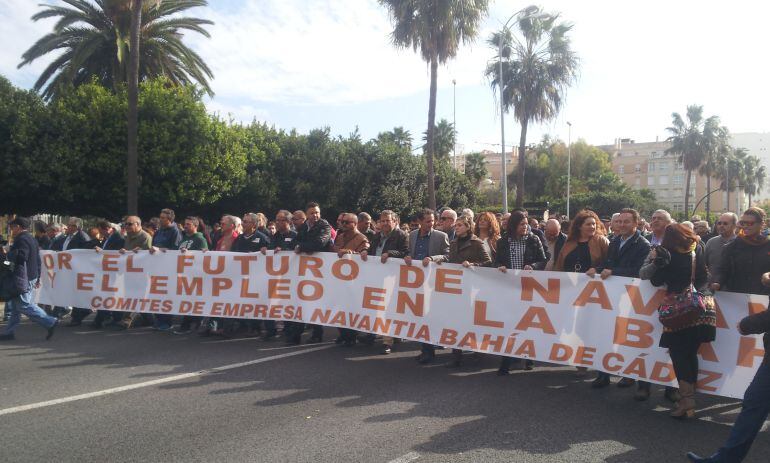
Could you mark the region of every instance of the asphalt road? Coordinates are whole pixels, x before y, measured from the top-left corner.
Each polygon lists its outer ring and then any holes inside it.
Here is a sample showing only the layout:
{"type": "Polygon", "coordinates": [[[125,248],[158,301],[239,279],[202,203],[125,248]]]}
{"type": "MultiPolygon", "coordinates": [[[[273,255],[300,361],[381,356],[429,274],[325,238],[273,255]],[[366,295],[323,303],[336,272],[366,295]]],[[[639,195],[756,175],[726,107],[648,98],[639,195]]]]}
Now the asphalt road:
{"type": "MultiPolygon", "coordinates": [[[[587,379],[576,378],[574,369],[543,365],[530,372],[516,372],[507,377],[496,377],[496,358],[467,354],[463,368],[450,370],[441,365],[449,352],[440,351],[438,363],[424,367],[416,365],[417,344],[399,343],[391,356],[379,356],[379,345],[348,348],[328,344],[293,347],[249,338],[222,339],[172,335],[141,328],[126,332],[92,331],[87,328],[60,328],[50,342],[43,341],[43,329],[27,322],[17,331],[17,341],[0,344],[0,462],[208,461],[232,462],[496,462],[683,462],[685,450],[710,452],[723,442],[738,411],[739,401],[700,395],[698,419],[683,423],[667,417],[669,405],[656,387],[650,402],[635,403],[630,389],[591,390],[587,379]]],[[[770,432],[763,430],[746,462],[770,462],[770,432]]]]}

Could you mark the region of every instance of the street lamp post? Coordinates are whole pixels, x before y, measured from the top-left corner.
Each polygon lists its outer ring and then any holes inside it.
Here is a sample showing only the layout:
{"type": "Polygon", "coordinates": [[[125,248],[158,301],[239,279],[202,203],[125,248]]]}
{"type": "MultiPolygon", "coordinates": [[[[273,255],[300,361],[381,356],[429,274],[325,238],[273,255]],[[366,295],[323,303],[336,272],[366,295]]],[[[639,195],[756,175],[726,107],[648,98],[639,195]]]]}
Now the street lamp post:
{"type": "Polygon", "coordinates": [[[452,79],[453,87],[453,135],[454,133],[453,142],[453,162],[455,169],[458,169],[457,157],[456,152],[456,144],[457,146],[456,137],[457,132],[456,127],[456,79],[452,79]]]}
{"type": "Polygon", "coordinates": [[[505,146],[504,117],[504,113],[503,74],[502,60],[503,46],[503,39],[508,23],[515,15],[506,22],[500,33],[499,40],[498,60],[499,70],[498,82],[499,84],[500,106],[501,134],[501,182],[503,213],[504,214],[508,213],[507,175],[506,163],[505,146]]]}
{"type": "Polygon", "coordinates": [[[571,217],[570,212],[570,194],[571,172],[571,126],[572,126],[571,122],[567,121],[568,129],[568,166],[567,187],[566,208],[567,220],[570,220],[571,217]]]}

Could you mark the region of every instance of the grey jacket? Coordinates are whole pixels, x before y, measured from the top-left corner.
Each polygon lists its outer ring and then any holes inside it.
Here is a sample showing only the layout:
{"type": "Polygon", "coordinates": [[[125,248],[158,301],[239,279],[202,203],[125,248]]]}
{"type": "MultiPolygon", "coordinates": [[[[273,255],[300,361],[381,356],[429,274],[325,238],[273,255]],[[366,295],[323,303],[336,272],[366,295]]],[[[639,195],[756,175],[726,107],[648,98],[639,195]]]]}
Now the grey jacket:
{"type": "MultiPolygon", "coordinates": [[[[447,234],[441,231],[433,229],[430,235],[428,250],[428,253],[432,260],[436,262],[445,262],[448,260],[449,250],[449,242],[447,234]]],[[[419,229],[409,233],[409,256],[414,258],[416,244],[419,232],[419,229]]]]}

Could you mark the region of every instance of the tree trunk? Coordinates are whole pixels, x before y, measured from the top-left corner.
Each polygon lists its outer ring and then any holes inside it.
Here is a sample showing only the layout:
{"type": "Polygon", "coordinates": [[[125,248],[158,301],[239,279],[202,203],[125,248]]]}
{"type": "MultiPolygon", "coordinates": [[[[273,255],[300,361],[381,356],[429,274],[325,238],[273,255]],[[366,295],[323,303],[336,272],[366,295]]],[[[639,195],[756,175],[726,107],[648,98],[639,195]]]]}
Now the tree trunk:
{"type": "Polygon", "coordinates": [[[427,185],[428,191],[428,207],[434,210],[436,209],[436,201],[434,177],[435,177],[434,168],[434,152],[435,120],[437,92],[437,74],[438,62],[437,57],[433,57],[430,64],[431,74],[428,121],[428,126],[426,140],[427,185]]]}
{"type": "MultiPolygon", "coordinates": [[[[524,185],[526,158],[526,139],[528,124],[528,122],[525,118],[522,123],[519,147],[518,160],[517,184],[516,207],[523,207],[525,190],[524,185]]],[[[505,171],[502,175],[506,175],[505,171]]]]}
{"type": "Polygon", "coordinates": [[[131,23],[128,80],[128,117],[127,126],[128,130],[127,139],[127,214],[132,215],[138,215],[138,93],[140,42],[142,0],[133,0],[131,23]]]}
{"type": "Polygon", "coordinates": [[[727,212],[731,212],[730,199],[730,193],[729,178],[728,181],[726,189],[726,202],[725,211],[727,212]]]}
{"type": "Polygon", "coordinates": [[[688,218],[689,216],[689,199],[691,179],[692,174],[692,170],[687,170],[686,179],[685,197],[684,204],[685,217],[688,218]]]}

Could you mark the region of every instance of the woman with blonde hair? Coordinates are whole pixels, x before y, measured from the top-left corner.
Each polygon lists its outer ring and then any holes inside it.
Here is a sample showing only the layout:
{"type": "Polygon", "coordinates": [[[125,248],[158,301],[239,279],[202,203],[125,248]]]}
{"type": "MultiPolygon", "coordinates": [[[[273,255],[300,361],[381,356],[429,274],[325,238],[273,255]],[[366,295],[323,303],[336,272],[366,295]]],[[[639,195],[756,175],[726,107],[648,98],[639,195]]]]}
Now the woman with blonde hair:
{"type": "Polygon", "coordinates": [[[500,238],[500,226],[494,214],[490,212],[483,212],[478,216],[475,227],[474,233],[482,242],[486,250],[494,261],[496,257],[496,250],[497,242],[500,238]]]}

